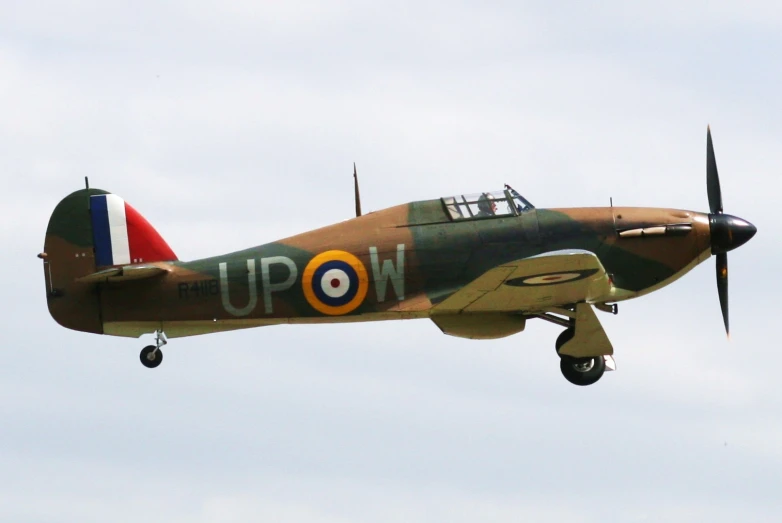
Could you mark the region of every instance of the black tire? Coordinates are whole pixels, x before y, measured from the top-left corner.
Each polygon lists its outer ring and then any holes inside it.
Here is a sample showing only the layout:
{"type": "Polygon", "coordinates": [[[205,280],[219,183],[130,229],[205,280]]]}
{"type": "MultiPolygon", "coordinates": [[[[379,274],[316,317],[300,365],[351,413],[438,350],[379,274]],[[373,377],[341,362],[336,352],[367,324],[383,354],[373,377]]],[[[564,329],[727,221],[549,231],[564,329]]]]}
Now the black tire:
{"type": "Polygon", "coordinates": [[[161,350],[155,351],[156,347],[152,345],[144,347],[141,351],[140,356],[140,360],[143,365],[148,368],[155,368],[159,366],[162,362],[163,358],[163,354],[161,350]]]}
{"type": "Polygon", "coordinates": [[[571,327],[561,333],[558,337],[555,343],[555,347],[558,354],[562,346],[573,338],[575,334],[575,329],[571,327]]]}
{"type": "Polygon", "coordinates": [[[576,358],[562,355],[560,363],[560,369],[563,375],[570,383],[581,386],[591,385],[599,380],[605,372],[605,360],[603,356],[583,358],[576,358]]]}

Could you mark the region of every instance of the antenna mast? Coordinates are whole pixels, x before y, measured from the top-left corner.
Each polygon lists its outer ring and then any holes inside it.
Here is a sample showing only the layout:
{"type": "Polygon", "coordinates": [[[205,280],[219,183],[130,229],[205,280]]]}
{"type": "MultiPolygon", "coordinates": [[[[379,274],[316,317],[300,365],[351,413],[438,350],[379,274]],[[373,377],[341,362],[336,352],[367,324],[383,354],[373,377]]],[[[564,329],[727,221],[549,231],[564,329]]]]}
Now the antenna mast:
{"type": "Polygon", "coordinates": [[[354,187],[355,205],[356,217],[362,216],[361,208],[359,188],[357,174],[356,165],[354,161],[354,171],[353,175],[354,179],[354,187]]]}

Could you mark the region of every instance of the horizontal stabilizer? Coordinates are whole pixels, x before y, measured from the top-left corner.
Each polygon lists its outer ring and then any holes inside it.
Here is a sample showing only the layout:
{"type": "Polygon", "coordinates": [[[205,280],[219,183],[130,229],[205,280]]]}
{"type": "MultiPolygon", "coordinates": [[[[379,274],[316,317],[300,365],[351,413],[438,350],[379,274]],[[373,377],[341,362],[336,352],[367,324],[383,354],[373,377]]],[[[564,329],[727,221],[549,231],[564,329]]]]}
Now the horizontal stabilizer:
{"type": "Polygon", "coordinates": [[[170,271],[167,269],[152,265],[131,265],[129,266],[111,268],[99,271],[76,279],[77,282],[84,283],[118,283],[149,278],[159,276],[170,271]]]}

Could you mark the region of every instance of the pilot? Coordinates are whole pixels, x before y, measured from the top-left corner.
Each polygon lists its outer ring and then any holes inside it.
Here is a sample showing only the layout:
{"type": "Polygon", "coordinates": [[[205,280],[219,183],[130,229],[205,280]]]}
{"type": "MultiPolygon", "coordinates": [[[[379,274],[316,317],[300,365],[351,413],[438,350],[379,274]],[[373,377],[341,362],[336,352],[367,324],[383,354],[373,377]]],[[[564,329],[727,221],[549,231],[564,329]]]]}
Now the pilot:
{"type": "Polygon", "coordinates": [[[483,193],[478,200],[477,204],[479,212],[476,215],[476,217],[483,217],[494,216],[497,208],[497,206],[492,197],[489,193],[483,193]]]}

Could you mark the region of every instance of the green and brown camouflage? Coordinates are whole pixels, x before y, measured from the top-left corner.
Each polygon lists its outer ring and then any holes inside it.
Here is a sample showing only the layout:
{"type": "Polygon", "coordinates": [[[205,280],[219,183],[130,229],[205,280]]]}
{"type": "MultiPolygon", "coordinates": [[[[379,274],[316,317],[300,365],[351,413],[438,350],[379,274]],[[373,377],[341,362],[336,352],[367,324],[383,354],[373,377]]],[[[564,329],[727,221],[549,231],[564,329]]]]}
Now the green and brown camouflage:
{"type": "Polygon", "coordinates": [[[710,130],[707,134],[707,186],[709,213],[673,209],[621,207],[538,209],[509,186],[500,191],[408,203],[361,216],[355,165],[356,218],[258,247],[189,262],[181,262],[160,235],[139,213],[115,194],[89,188],[72,193],[58,204],[49,221],[43,253],[48,308],[55,321],[68,328],[86,332],[135,337],[154,331],[156,343],[141,350],[141,362],[152,369],[160,364],[165,336],[175,337],[278,324],[326,323],[429,318],[446,334],[475,339],[499,338],[523,331],[528,319],[541,319],[566,327],[555,343],[563,376],[576,385],[594,384],[606,370],[614,370],[613,348],[594,311],[617,312],[616,302],[638,297],[668,285],[715,253],[717,285],[725,328],[729,333],[727,252],[746,243],[757,231],[750,223],[724,213],[710,130]]]}
{"type": "MultiPolygon", "coordinates": [[[[96,189],[84,189],[67,196],[54,210],[47,231],[43,253],[48,305],[52,317],[63,326],[80,331],[135,337],[162,329],[171,337],[275,324],[366,321],[431,317],[440,303],[495,267],[553,252],[584,251],[595,254],[611,282],[610,291],[590,303],[616,302],[640,296],[673,282],[712,254],[712,246],[709,214],[673,209],[608,207],[604,208],[529,209],[511,215],[453,220],[443,199],[414,202],[383,210],[264,245],[224,255],[187,262],[162,260],[135,265],[161,269],[154,275],[135,279],[109,276],[85,279],[105,268],[97,265],[90,213],[90,196],[109,193],[96,189]],[[346,308],[322,303],[311,291],[314,284],[306,270],[319,255],[324,263],[334,260],[351,265],[364,288],[346,308]]],[[[530,317],[541,310],[503,310],[500,314],[530,317]]]]}

